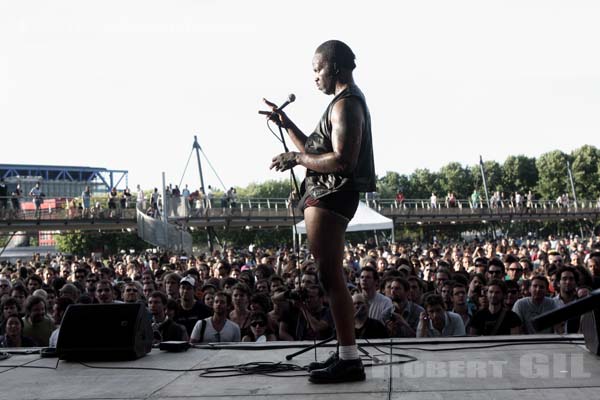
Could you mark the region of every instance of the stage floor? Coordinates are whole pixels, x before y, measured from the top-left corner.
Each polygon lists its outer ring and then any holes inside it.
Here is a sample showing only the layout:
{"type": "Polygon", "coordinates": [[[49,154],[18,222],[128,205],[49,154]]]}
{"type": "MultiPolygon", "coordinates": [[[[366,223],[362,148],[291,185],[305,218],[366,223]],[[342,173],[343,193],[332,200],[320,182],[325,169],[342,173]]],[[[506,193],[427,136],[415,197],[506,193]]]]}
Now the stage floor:
{"type": "MultiPolygon", "coordinates": [[[[600,358],[587,351],[580,335],[558,336],[541,336],[501,337],[483,342],[478,338],[452,338],[436,340],[395,339],[391,351],[417,357],[416,361],[399,365],[382,365],[366,368],[367,380],[363,382],[332,385],[317,385],[309,383],[303,371],[296,372],[300,377],[277,377],[261,375],[249,375],[229,377],[200,377],[200,371],[181,371],[257,362],[287,362],[284,356],[312,343],[276,342],[276,346],[253,346],[257,350],[228,348],[210,349],[191,349],[182,353],[168,353],[155,349],[147,356],[135,361],[123,362],[89,362],[92,368],[73,362],[59,361],[55,358],[41,358],[35,354],[18,354],[0,362],[0,399],[22,400],[33,399],[45,400],[98,399],[233,399],[324,399],[338,400],[405,399],[483,400],[488,399],[526,400],[533,399],[554,400],[600,399],[600,358]],[[172,369],[178,371],[158,371],[154,368],[172,369]],[[277,347],[285,344],[296,346],[292,348],[277,347]]],[[[384,362],[388,362],[390,349],[390,341],[373,341],[379,350],[365,343],[364,349],[384,362]]],[[[314,360],[315,353],[311,351],[288,362],[304,366],[314,360]]],[[[334,346],[318,349],[318,359],[325,359],[334,346]]],[[[402,359],[393,355],[394,362],[402,359]]]]}

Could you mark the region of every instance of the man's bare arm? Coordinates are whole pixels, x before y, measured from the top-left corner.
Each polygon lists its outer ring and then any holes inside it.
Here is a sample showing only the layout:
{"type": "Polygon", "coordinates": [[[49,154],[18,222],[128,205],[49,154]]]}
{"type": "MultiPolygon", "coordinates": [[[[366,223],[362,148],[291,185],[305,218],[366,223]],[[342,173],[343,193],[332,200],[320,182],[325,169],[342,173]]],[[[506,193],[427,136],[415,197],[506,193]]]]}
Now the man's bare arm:
{"type": "Polygon", "coordinates": [[[361,145],[364,122],[364,112],[363,107],[359,100],[354,98],[339,100],[334,106],[331,114],[332,136],[332,143],[333,151],[328,153],[317,155],[303,153],[297,154],[297,163],[311,170],[322,173],[332,173],[347,174],[354,170],[357,162],[361,145]]]}

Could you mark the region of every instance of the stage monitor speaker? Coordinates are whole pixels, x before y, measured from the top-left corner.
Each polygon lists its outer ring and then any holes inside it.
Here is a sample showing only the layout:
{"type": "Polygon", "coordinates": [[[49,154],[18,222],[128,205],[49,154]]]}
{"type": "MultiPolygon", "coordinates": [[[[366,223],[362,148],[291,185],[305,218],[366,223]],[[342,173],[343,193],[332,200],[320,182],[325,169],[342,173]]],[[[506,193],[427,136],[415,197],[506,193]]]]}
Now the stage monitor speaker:
{"type": "Polygon", "coordinates": [[[144,305],[139,303],[118,303],[116,304],[104,304],[70,305],[66,311],[61,324],[57,344],[57,352],[60,359],[77,361],[110,360],[133,360],[144,356],[151,351],[153,336],[149,315],[144,305]]]}
{"type": "Polygon", "coordinates": [[[600,289],[596,289],[588,296],[570,303],[557,309],[542,314],[532,320],[534,327],[539,330],[547,328],[569,319],[583,315],[581,322],[581,329],[584,335],[587,349],[592,353],[600,356],[600,347],[599,343],[600,333],[600,289]]]}
{"type": "Polygon", "coordinates": [[[600,335],[600,307],[590,312],[583,314],[581,322],[581,329],[584,335],[586,346],[589,351],[594,354],[600,357],[600,345],[599,341],[600,335]]]}

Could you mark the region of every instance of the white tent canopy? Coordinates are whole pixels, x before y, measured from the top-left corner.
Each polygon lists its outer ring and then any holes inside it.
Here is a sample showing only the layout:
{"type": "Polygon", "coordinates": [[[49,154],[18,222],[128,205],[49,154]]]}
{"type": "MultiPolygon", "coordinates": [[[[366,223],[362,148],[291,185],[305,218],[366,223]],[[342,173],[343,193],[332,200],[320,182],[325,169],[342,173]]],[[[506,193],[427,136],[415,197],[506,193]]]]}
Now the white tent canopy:
{"type": "MultiPolygon", "coordinates": [[[[364,202],[360,201],[354,218],[349,223],[346,232],[366,231],[385,230],[391,229],[393,235],[393,228],[394,228],[392,219],[385,217],[369,207],[364,202]]],[[[299,235],[306,234],[305,222],[302,221],[296,224],[296,230],[299,235]]]]}

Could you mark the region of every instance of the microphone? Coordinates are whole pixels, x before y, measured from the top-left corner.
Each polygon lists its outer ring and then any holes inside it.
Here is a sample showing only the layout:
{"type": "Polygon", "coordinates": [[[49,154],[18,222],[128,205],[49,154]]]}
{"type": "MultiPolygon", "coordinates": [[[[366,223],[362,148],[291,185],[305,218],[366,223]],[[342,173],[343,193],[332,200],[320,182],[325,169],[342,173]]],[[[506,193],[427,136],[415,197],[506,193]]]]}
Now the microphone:
{"type": "MultiPolygon", "coordinates": [[[[275,109],[275,111],[279,111],[284,109],[288,105],[296,100],[296,96],[292,93],[290,95],[289,93],[287,100],[281,105],[275,109]]],[[[258,111],[259,114],[264,115],[269,115],[273,114],[273,111],[258,111]]]]}
{"type": "Polygon", "coordinates": [[[289,94],[287,99],[282,105],[277,108],[278,111],[283,109],[284,108],[288,105],[296,100],[296,96],[292,93],[290,94],[289,94]]]}

